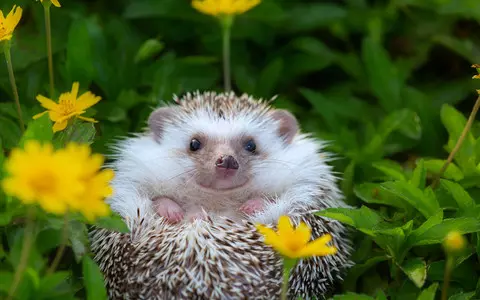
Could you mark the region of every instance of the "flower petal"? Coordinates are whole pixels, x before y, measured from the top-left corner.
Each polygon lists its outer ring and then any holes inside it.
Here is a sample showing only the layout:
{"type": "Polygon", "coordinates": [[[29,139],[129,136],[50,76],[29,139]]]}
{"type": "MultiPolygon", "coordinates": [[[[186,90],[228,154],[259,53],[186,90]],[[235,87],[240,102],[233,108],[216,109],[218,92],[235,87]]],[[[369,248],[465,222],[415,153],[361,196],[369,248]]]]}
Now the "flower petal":
{"type": "Polygon", "coordinates": [[[88,122],[97,123],[98,121],[92,118],[85,117],[81,116],[78,116],[78,118],[88,122]]]}
{"type": "Polygon", "coordinates": [[[49,110],[57,110],[59,105],[52,100],[46,97],[41,95],[37,95],[36,99],[39,101],[42,106],[43,107],[49,110]]]}
{"type": "Polygon", "coordinates": [[[55,122],[59,120],[59,119],[63,117],[62,116],[59,112],[53,111],[49,111],[49,116],[51,120],[55,122]]]}
{"type": "Polygon", "coordinates": [[[79,88],[79,82],[75,82],[72,84],[72,88],[71,92],[72,98],[76,99],[78,94],[79,88]]]}
{"type": "Polygon", "coordinates": [[[9,14],[7,15],[6,19],[8,26],[8,28],[12,33],[14,29],[15,29],[19,22],[22,16],[22,13],[23,11],[21,7],[18,7],[14,6],[9,14]]]}
{"type": "Polygon", "coordinates": [[[298,240],[298,242],[304,245],[305,245],[310,241],[311,235],[311,230],[304,222],[300,222],[295,231],[295,235],[298,240]]]}
{"type": "Polygon", "coordinates": [[[58,0],[51,0],[52,4],[57,7],[61,7],[61,6],[58,0]]]}
{"type": "Polygon", "coordinates": [[[41,117],[43,115],[49,112],[50,111],[44,111],[44,112],[37,114],[32,117],[33,119],[37,119],[41,117]]]}
{"type": "Polygon", "coordinates": [[[90,92],[86,92],[83,94],[77,99],[76,104],[76,109],[79,110],[84,110],[94,105],[100,101],[101,99],[101,97],[97,96],[90,92]]]}
{"type": "Polygon", "coordinates": [[[284,238],[288,238],[293,234],[294,230],[291,222],[288,216],[283,215],[283,216],[280,217],[278,223],[278,234],[284,238]]]}
{"type": "Polygon", "coordinates": [[[332,254],[335,254],[337,251],[336,247],[325,245],[332,240],[332,237],[329,233],[318,238],[312,242],[306,245],[300,252],[302,257],[317,256],[324,256],[332,254]]]}
{"type": "Polygon", "coordinates": [[[68,122],[66,121],[68,120],[62,120],[64,121],[56,122],[53,127],[53,132],[55,132],[63,130],[66,128],[68,122]]]}
{"type": "Polygon", "coordinates": [[[11,39],[13,35],[11,34],[7,34],[9,35],[1,36],[0,37],[0,41],[10,40],[11,39]]]}
{"type": "Polygon", "coordinates": [[[67,120],[77,115],[79,115],[85,112],[86,111],[76,111],[74,112],[73,112],[67,115],[61,115],[61,117],[56,121],[58,122],[62,122],[67,120]]]}

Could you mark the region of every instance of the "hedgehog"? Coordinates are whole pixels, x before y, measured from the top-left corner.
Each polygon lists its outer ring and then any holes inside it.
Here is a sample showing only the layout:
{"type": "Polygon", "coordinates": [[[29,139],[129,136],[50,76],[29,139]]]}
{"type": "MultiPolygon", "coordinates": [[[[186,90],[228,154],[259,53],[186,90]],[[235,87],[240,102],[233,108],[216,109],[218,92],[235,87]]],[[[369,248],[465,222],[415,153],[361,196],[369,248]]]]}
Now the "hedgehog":
{"type": "Polygon", "coordinates": [[[317,211],[332,207],[348,207],[336,183],[337,179],[329,162],[333,157],[324,150],[326,143],[301,131],[295,116],[286,110],[274,108],[271,103],[275,98],[267,101],[245,94],[238,96],[233,92],[223,93],[197,91],[180,97],[174,96],[174,103],[164,105],[154,110],[148,118],[148,126],[145,131],[119,141],[114,148],[113,162],[109,165],[117,173],[112,183],[115,193],[107,201],[111,208],[123,218],[130,229],[130,233],[120,233],[98,228],[91,231],[92,252],[104,275],[109,297],[113,299],[271,299],[280,296],[282,279],[282,259],[263,239],[254,226],[256,222],[274,227],[280,216],[288,215],[294,223],[305,222],[312,230],[312,240],[329,232],[338,251],[336,255],[301,259],[290,275],[288,295],[292,300],[298,297],[305,299],[326,297],[342,279],[346,271],[352,264],[350,257],[352,249],[347,228],[339,221],[315,215],[317,211]]]}

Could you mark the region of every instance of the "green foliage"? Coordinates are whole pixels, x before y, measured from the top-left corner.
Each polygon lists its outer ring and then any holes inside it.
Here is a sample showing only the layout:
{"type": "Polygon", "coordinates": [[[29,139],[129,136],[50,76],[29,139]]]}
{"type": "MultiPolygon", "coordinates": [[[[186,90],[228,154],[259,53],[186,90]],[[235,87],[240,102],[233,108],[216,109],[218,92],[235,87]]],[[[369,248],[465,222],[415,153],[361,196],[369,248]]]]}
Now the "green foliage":
{"type": "MultiPolygon", "coordinates": [[[[443,173],[437,185],[433,185],[465,126],[478,86],[472,79],[471,64],[480,62],[480,42],[478,37],[480,16],[478,0],[305,1],[263,0],[259,6],[236,18],[232,33],[232,75],[234,91],[264,98],[278,96],[274,106],[288,109],[296,115],[303,130],[330,142],[327,149],[340,158],[331,162],[342,177],[340,186],[352,208],[327,209],[318,214],[341,221],[354,229],[352,236],[357,246],[353,258],[355,264],[332,299],[437,299],[443,286],[446,258],[441,244],[448,231],[457,230],[468,237],[469,246],[454,263],[448,299],[476,299],[480,297],[480,273],[477,269],[480,251],[480,126],[476,121],[455,157],[443,173]]],[[[48,115],[32,121],[32,116],[43,111],[35,97],[50,93],[42,7],[39,2],[30,0],[3,0],[0,6],[5,14],[15,4],[22,6],[24,14],[12,40],[12,57],[26,130],[21,134],[6,68],[0,66],[0,166],[12,149],[31,139],[50,141],[59,149],[69,141],[90,144],[96,153],[111,154],[108,145],[120,137],[142,130],[152,107],[172,99],[172,95],[199,90],[222,90],[221,32],[216,20],[195,11],[187,1],[153,0],[89,1],[62,1],[62,8],[51,8],[56,100],[61,93],[70,90],[74,80],[103,99],[84,115],[94,116],[98,123],[73,122],[63,132],[53,133],[48,115]]],[[[67,221],[36,210],[35,241],[17,295],[18,299],[105,299],[105,291],[98,268],[91,259],[87,233],[91,224],[126,233],[126,226],[117,215],[90,223],[78,215],[70,215],[67,221]],[[48,275],[48,269],[66,235],[65,252],[56,271],[48,275]]],[[[21,256],[27,209],[15,199],[8,197],[0,189],[0,221],[2,240],[0,247],[0,297],[7,295],[21,256]]],[[[7,173],[0,168],[0,179],[7,173]]]]}

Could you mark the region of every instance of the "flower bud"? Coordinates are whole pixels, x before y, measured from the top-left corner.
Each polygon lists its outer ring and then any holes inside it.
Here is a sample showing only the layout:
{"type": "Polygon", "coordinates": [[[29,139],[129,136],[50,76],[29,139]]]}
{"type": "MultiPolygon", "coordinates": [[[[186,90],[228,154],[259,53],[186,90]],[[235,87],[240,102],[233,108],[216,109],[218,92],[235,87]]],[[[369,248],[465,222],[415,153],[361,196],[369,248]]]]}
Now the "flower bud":
{"type": "Polygon", "coordinates": [[[452,254],[453,254],[457,253],[465,248],[467,244],[467,241],[464,236],[457,231],[450,231],[446,236],[444,240],[443,245],[447,253],[452,254]]]}

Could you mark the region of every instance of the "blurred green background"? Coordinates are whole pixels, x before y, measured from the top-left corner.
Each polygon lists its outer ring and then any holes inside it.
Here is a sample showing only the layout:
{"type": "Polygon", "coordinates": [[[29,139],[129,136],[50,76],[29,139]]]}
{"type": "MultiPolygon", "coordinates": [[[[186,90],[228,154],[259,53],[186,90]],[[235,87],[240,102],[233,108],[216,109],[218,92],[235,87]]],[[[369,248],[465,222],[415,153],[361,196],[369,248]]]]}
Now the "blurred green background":
{"type": "MultiPolygon", "coordinates": [[[[360,182],[371,176],[369,163],[384,157],[407,163],[419,156],[444,158],[447,133],[440,121],[440,109],[443,104],[450,104],[466,114],[471,110],[479,84],[470,78],[476,73],[469,65],[480,62],[480,2],[476,0],[315,1],[265,0],[259,5],[235,20],[232,36],[232,64],[233,90],[268,99],[278,94],[276,106],[290,109],[300,119],[303,129],[332,142],[328,148],[340,157],[335,163],[338,170],[345,174],[342,186],[349,196],[353,182],[360,182]]],[[[90,111],[100,121],[96,126],[99,133],[94,145],[96,151],[108,153],[108,145],[116,138],[142,129],[149,112],[161,101],[171,101],[172,95],[197,90],[222,90],[221,33],[217,20],[193,10],[189,0],[85,1],[64,0],[61,8],[52,7],[52,25],[56,94],[70,90],[73,81],[80,81],[81,90],[89,89],[104,99],[90,111]]],[[[48,74],[42,5],[34,0],[2,0],[0,7],[6,14],[15,3],[25,10],[13,40],[12,56],[25,120],[43,110],[35,99],[36,94],[48,95],[48,74]]],[[[5,148],[14,147],[20,136],[6,66],[0,69],[0,137],[5,148]]]]}
{"type": "MultiPolygon", "coordinates": [[[[339,158],[333,162],[342,179],[340,183],[349,203],[359,204],[354,188],[358,183],[377,180],[383,176],[371,163],[391,159],[404,165],[408,174],[418,157],[445,159],[448,135],[441,118],[441,105],[452,105],[465,115],[471,111],[480,84],[470,78],[477,72],[469,66],[480,61],[480,0],[407,0],[373,1],[359,0],[331,1],[263,0],[260,5],[236,19],[232,34],[232,67],[233,89],[238,93],[249,93],[256,97],[270,98],[278,94],[275,106],[289,109],[297,116],[304,130],[330,141],[329,148],[339,158]]],[[[104,99],[88,112],[101,122],[95,124],[98,134],[93,146],[97,152],[108,154],[110,144],[118,138],[143,129],[150,111],[161,101],[169,101],[173,96],[196,90],[222,90],[221,33],[217,20],[193,10],[189,0],[101,0],[97,1],[61,0],[62,8],[51,8],[56,94],[71,90],[73,81],[79,81],[81,90],[90,90],[104,99]]],[[[13,38],[12,56],[25,121],[43,110],[35,99],[36,94],[48,95],[48,74],[42,5],[34,0],[1,0],[0,8],[6,15],[15,3],[24,9],[23,16],[13,38]]],[[[15,147],[21,135],[4,61],[0,67],[0,139],[4,149],[15,147]]],[[[389,273],[385,268],[359,285],[358,291],[368,291],[384,284],[382,280],[389,273]]],[[[450,127],[463,128],[461,123],[452,117],[450,127]]],[[[346,282],[347,289],[355,290],[355,279],[346,282]]],[[[476,123],[473,128],[475,138],[480,135],[480,126],[476,123]]],[[[474,198],[480,196],[480,188],[469,191],[474,198]]],[[[449,114],[445,113],[443,122],[448,124],[449,114]]],[[[369,258],[357,256],[358,261],[369,258]]]]}

